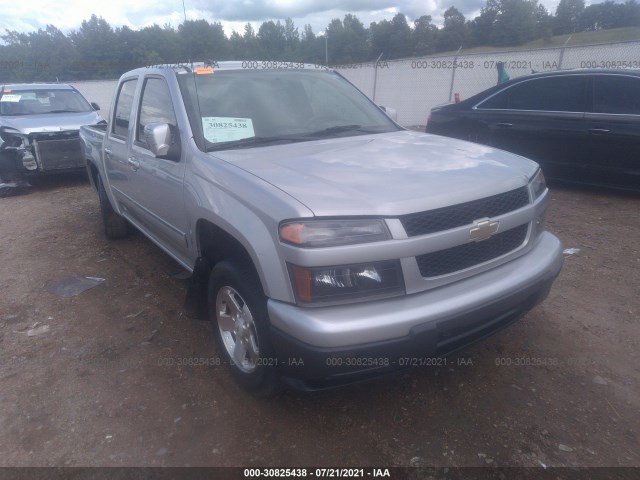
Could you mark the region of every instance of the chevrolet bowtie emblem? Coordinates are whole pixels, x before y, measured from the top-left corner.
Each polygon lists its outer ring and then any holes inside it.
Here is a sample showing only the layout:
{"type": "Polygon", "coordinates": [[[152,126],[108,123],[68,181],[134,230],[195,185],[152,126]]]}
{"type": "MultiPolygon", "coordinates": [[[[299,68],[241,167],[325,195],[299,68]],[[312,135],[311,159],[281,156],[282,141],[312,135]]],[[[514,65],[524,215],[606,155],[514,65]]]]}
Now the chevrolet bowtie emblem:
{"type": "Polygon", "coordinates": [[[489,239],[492,235],[496,233],[498,229],[499,223],[498,221],[492,221],[489,219],[484,219],[476,221],[474,226],[470,230],[470,234],[469,236],[470,240],[477,242],[489,239]]]}

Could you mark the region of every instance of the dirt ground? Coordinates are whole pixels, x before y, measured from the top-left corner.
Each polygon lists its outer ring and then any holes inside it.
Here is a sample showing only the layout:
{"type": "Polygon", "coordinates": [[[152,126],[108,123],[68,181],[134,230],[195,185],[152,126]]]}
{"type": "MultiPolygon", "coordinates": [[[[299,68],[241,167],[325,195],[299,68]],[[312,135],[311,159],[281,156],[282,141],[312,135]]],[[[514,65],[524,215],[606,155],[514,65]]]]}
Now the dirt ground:
{"type": "Polygon", "coordinates": [[[447,359],[446,366],[421,368],[364,384],[312,394],[288,391],[272,399],[256,399],[237,388],[224,366],[202,365],[202,359],[217,358],[209,323],[188,318],[181,312],[187,281],[179,278],[180,268],[140,233],[112,243],[103,237],[96,196],[83,178],[55,178],[25,195],[0,200],[0,466],[609,466],[640,466],[640,320],[640,196],[554,186],[547,225],[566,245],[581,250],[565,258],[565,266],[548,299],[512,327],[447,359]],[[106,282],[68,299],[47,292],[49,286],[71,275],[105,278],[106,282]]]}

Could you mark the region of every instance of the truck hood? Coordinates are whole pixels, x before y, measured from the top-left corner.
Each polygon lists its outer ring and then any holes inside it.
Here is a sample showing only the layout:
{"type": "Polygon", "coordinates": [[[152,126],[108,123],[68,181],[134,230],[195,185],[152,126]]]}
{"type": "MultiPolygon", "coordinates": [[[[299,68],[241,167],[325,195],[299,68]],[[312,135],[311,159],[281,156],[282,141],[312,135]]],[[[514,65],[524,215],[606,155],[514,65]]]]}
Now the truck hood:
{"type": "Polygon", "coordinates": [[[498,194],[526,185],[539,166],[534,162],[519,156],[485,146],[444,137],[409,131],[322,140],[258,148],[231,150],[210,154],[253,174],[287,193],[312,210],[316,216],[372,215],[393,216],[438,208],[498,194]]]}
{"type": "Polygon", "coordinates": [[[65,131],[74,130],[79,130],[80,126],[95,124],[102,120],[99,114],[93,110],[88,112],[70,113],[55,113],[35,115],[13,116],[4,116],[0,117],[0,126],[14,129],[25,135],[32,133],[65,131]]]}

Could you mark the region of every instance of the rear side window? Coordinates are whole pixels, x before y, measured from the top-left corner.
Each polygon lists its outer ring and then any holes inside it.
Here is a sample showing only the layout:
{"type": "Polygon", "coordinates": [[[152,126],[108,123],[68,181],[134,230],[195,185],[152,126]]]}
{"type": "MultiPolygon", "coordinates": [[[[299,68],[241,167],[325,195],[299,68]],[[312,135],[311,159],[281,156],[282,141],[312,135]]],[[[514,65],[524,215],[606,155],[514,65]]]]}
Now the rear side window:
{"type": "Polygon", "coordinates": [[[502,91],[479,105],[479,109],[500,109],[546,111],[584,112],[586,77],[575,75],[576,76],[550,77],[530,80],[515,85],[502,91]]]}
{"type": "Polygon", "coordinates": [[[604,75],[594,77],[594,112],[599,113],[640,115],[640,78],[615,75],[604,75]]]}
{"type": "Polygon", "coordinates": [[[173,132],[175,133],[175,128],[177,124],[169,90],[167,85],[163,79],[151,77],[146,79],[143,89],[138,123],[136,140],[146,145],[144,138],[144,127],[150,123],[165,123],[170,125],[173,132]]]}
{"type": "Polygon", "coordinates": [[[115,108],[113,125],[112,129],[112,133],[116,136],[127,138],[128,134],[128,130],[133,103],[133,99],[137,83],[137,79],[136,79],[123,82],[119,90],[115,108]]]}

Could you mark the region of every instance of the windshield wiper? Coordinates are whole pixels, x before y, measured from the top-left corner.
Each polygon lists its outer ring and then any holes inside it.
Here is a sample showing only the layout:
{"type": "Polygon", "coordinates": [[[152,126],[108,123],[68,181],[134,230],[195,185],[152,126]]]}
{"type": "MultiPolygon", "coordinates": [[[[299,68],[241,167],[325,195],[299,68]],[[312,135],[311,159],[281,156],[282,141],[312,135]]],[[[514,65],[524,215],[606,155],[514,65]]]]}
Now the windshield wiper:
{"type": "Polygon", "coordinates": [[[322,137],[333,134],[337,133],[352,132],[356,132],[364,134],[371,133],[379,133],[379,130],[376,128],[366,128],[356,124],[350,125],[341,125],[329,127],[321,130],[309,133],[304,135],[306,137],[322,137]]]}
{"type": "Polygon", "coordinates": [[[319,131],[301,134],[264,137],[249,137],[241,139],[217,143],[212,146],[207,148],[206,152],[223,150],[279,143],[287,143],[302,142],[325,137],[338,133],[349,132],[357,132],[362,134],[375,133],[381,132],[378,128],[365,128],[360,125],[343,125],[330,127],[319,131]]]}
{"type": "Polygon", "coordinates": [[[289,143],[298,142],[306,140],[303,136],[283,136],[261,137],[249,137],[241,139],[217,143],[212,146],[207,148],[206,152],[238,148],[242,148],[251,146],[266,145],[274,143],[289,143]]]}

